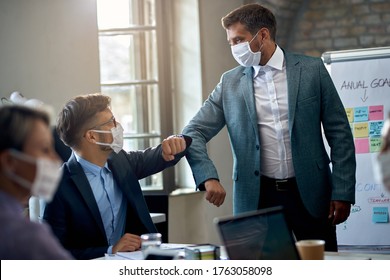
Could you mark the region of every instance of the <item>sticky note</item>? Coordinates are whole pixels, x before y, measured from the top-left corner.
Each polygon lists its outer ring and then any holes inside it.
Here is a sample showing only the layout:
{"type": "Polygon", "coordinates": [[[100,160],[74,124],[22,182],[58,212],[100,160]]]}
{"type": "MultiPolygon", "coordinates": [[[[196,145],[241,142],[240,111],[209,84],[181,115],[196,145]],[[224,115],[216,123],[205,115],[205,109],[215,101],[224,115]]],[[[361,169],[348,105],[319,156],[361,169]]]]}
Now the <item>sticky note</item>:
{"type": "Polygon", "coordinates": [[[373,207],[372,220],[375,223],[387,223],[389,222],[389,218],[388,207],[373,207]]]}
{"type": "Polygon", "coordinates": [[[381,132],[384,124],[384,121],[374,121],[369,123],[369,136],[372,137],[379,137],[381,136],[381,132]]]}
{"type": "Polygon", "coordinates": [[[349,123],[352,123],[354,120],[354,109],[352,108],[345,108],[345,109],[349,123]]]}
{"type": "Polygon", "coordinates": [[[368,121],[369,119],[369,112],[368,107],[356,107],[354,110],[354,121],[357,122],[361,122],[368,121]]]}
{"type": "Polygon", "coordinates": [[[369,126],[367,122],[363,122],[365,123],[355,123],[354,126],[354,130],[353,134],[355,138],[365,138],[369,136],[369,126]]]}
{"type": "Polygon", "coordinates": [[[368,153],[370,152],[369,147],[369,140],[368,138],[364,138],[358,139],[360,138],[356,138],[354,141],[355,145],[355,150],[356,154],[368,153]]]}
{"type": "Polygon", "coordinates": [[[377,106],[370,106],[369,109],[369,119],[370,121],[375,120],[384,120],[384,112],[383,105],[379,105],[377,106]]]}
{"type": "Polygon", "coordinates": [[[381,147],[382,143],[382,141],[381,137],[373,137],[371,138],[370,139],[370,151],[371,153],[380,152],[381,147]]]}

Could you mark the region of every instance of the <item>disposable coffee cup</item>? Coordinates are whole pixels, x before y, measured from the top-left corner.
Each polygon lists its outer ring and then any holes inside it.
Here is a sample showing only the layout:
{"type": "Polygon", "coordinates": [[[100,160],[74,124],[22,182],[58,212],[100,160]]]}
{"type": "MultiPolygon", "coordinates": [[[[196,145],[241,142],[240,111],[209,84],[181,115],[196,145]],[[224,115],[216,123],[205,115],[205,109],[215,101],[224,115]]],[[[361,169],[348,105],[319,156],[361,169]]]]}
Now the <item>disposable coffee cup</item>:
{"type": "Polygon", "coordinates": [[[160,248],[160,246],[162,242],[162,235],[159,233],[149,233],[147,234],[142,234],[141,237],[141,249],[143,253],[149,248],[160,248]]]}
{"type": "Polygon", "coordinates": [[[301,240],[296,242],[296,246],[300,256],[302,260],[322,260],[324,259],[324,255],[325,241],[323,240],[301,240]]]}

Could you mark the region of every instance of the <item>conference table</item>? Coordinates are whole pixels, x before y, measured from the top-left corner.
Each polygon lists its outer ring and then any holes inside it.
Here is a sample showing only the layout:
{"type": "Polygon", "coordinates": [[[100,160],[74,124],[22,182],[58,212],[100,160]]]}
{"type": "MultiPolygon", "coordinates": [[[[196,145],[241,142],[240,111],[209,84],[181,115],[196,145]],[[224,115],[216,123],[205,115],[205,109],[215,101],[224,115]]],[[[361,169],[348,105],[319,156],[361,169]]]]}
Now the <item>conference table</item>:
{"type": "Polygon", "coordinates": [[[354,252],[325,252],[325,260],[390,260],[390,254],[381,254],[354,252]]]}
{"type": "Polygon", "coordinates": [[[154,224],[161,223],[166,221],[166,214],[164,213],[150,213],[150,215],[154,224]]]}
{"type": "MultiPolygon", "coordinates": [[[[324,260],[384,260],[390,260],[390,254],[376,253],[352,252],[346,252],[343,251],[339,252],[325,252],[324,256],[324,260]]],[[[143,255],[141,251],[137,251],[133,252],[119,252],[116,254],[108,254],[96,259],[103,260],[124,260],[128,259],[133,260],[143,260],[143,255]]],[[[161,248],[164,249],[171,249],[169,250],[175,249],[180,250],[188,246],[191,246],[195,244],[183,244],[167,243],[163,243],[161,248]]],[[[221,259],[227,259],[226,253],[222,245],[221,248],[221,259]]]]}

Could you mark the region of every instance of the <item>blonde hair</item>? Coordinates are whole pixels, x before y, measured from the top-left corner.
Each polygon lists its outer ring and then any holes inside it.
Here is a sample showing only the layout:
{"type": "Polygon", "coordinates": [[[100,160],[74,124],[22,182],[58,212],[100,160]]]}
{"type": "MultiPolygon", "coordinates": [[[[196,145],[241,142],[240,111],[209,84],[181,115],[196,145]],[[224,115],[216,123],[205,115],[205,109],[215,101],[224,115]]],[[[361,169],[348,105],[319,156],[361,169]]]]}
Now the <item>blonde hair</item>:
{"type": "Polygon", "coordinates": [[[46,112],[28,107],[20,105],[5,105],[0,107],[0,128],[1,132],[0,143],[0,151],[12,148],[22,151],[26,140],[29,136],[31,132],[34,128],[34,123],[38,120],[44,122],[48,127],[50,123],[49,115],[46,112]]]}

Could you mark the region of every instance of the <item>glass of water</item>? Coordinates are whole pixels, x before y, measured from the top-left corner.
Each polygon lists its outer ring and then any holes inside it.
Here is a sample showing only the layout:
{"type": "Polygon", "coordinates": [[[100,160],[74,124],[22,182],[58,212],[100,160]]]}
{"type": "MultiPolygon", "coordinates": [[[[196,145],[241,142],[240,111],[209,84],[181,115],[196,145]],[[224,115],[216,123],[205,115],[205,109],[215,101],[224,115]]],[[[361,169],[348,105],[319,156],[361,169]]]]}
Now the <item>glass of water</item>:
{"type": "Polygon", "coordinates": [[[147,234],[142,234],[141,237],[141,248],[142,252],[145,252],[145,250],[152,247],[157,248],[159,248],[162,242],[162,237],[161,233],[149,233],[147,234]]]}

